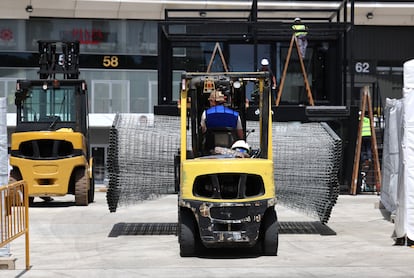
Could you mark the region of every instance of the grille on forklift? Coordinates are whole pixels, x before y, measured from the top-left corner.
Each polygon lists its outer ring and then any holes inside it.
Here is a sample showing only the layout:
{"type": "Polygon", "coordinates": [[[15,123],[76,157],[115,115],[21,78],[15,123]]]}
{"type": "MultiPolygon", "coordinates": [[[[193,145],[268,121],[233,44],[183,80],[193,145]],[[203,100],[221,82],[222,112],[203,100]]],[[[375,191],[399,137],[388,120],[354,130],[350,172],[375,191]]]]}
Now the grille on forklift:
{"type": "Polygon", "coordinates": [[[21,143],[19,147],[19,151],[22,156],[30,158],[53,158],[66,157],[74,155],[74,149],[72,143],[67,141],[61,140],[56,140],[42,139],[40,140],[32,140],[21,143]]]}
{"type": "Polygon", "coordinates": [[[238,173],[225,173],[223,174],[215,174],[203,175],[196,178],[193,189],[193,195],[200,197],[204,197],[216,199],[241,199],[251,197],[260,196],[264,194],[264,184],[262,178],[258,175],[238,173]]]}

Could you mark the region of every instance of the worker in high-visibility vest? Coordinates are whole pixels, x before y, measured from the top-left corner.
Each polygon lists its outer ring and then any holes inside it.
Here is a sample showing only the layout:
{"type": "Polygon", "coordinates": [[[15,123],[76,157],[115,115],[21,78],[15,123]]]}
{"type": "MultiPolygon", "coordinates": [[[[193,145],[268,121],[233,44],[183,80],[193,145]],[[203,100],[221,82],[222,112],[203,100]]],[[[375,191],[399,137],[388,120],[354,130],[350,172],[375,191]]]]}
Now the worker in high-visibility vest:
{"type": "Polygon", "coordinates": [[[292,25],[292,29],[293,29],[295,33],[294,33],[297,39],[297,41],[300,51],[300,53],[303,59],[305,58],[306,50],[308,44],[307,37],[308,31],[307,33],[308,27],[301,23],[301,19],[298,17],[294,19],[294,25],[292,25]]]}
{"type": "Polygon", "coordinates": [[[361,158],[363,162],[371,162],[372,158],[371,143],[371,126],[370,119],[366,114],[363,119],[362,131],[361,134],[362,138],[361,153],[361,158]]]}

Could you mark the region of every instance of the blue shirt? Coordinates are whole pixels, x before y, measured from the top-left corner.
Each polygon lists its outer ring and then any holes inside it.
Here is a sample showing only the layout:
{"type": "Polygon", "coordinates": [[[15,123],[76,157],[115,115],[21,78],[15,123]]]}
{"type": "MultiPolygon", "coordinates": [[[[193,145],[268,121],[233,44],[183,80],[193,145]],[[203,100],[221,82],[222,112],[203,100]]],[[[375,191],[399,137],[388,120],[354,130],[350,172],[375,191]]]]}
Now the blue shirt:
{"type": "Polygon", "coordinates": [[[206,124],[207,128],[218,128],[222,127],[237,128],[237,123],[239,114],[238,112],[231,109],[222,105],[217,105],[206,110],[206,124]]]}

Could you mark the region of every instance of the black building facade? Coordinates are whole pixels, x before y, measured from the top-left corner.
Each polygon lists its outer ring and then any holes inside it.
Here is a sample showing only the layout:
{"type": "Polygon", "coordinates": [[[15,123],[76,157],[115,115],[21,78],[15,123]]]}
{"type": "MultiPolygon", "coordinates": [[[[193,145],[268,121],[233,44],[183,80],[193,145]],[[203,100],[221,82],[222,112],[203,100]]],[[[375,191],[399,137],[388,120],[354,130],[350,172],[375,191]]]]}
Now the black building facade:
{"type": "MultiPolygon", "coordinates": [[[[257,71],[261,58],[268,58],[271,62],[271,67],[279,83],[292,33],[290,19],[268,19],[264,22],[255,22],[251,19],[244,23],[222,23],[212,19],[210,23],[178,19],[174,21],[107,19],[32,18],[28,19],[0,19],[0,97],[8,97],[8,113],[15,113],[14,102],[15,80],[36,78],[38,69],[37,40],[79,40],[81,44],[80,69],[82,78],[88,81],[90,94],[91,112],[95,114],[132,113],[178,114],[176,107],[179,91],[180,76],[183,71],[205,71],[216,42],[220,43],[231,71],[257,71]]],[[[414,26],[362,26],[339,20],[326,20],[322,22],[305,22],[309,27],[309,44],[305,60],[306,67],[316,105],[346,107],[327,114],[325,118],[344,140],[345,167],[342,182],[347,184],[350,175],[354,146],[352,140],[355,136],[360,96],[360,88],[365,85],[371,85],[374,102],[374,111],[380,116],[386,98],[398,98],[402,97],[403,77],[403,63],[414,58],[414,26]]],[[[310,120],[306,116],[306,95],[297,57],[292,55],[280,108],[285,110],[277,115],[287,115],[274,120],[310,120]],[[291,118],[289,112],[297,117],[291,118]]],[[[100,154],[103,168],[106,160],[107,138],[108,133],[106,128],[99,127],[92,130],[92,147],[100,154]]],[[[213,66],[213,71],[222,71],[222,66],[217,58],[213,66]]],[[[14,129],[10,125],[9,132],[14,129]]]]}

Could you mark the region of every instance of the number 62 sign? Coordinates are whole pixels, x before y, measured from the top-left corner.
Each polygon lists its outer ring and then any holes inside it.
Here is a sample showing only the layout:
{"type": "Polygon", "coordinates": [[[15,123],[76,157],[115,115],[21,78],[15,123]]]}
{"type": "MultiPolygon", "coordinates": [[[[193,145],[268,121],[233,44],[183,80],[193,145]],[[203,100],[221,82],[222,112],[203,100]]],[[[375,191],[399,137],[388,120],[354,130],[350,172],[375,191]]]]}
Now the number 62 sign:
{"type": "Polygon", "coordinates": [[[367,61],[358,61],[357,63],[356,61],[354,68],[356,73],[363,74],[369,74],[374,72],[373,67],[371,63],[367,61]]]}

